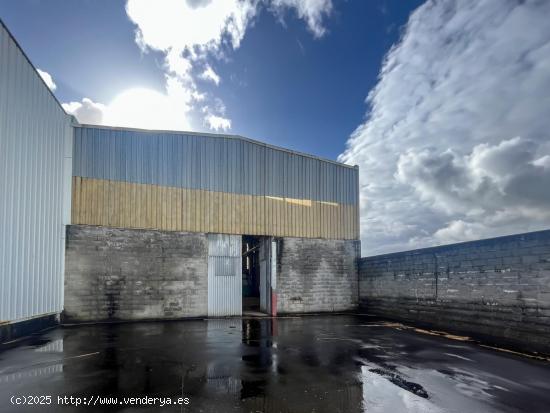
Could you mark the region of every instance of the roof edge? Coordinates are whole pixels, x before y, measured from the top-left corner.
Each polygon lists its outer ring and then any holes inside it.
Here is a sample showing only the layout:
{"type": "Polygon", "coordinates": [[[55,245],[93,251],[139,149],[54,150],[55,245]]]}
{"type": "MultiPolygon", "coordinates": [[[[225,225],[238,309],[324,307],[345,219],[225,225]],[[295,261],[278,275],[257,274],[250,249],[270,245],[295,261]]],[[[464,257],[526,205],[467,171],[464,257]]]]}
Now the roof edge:
{"type": "Polygon", "coordinates": [[[42,77],[38,72],[37,68],[32,62],[24,50],[15,37],[1,18],[0,19],[0,24],[6,31],[16,46],[22,54],[29,64],[34,70],[36,74],[44,86],[48,91],[64,114],[68,116],[72,116],[66,112],[61,103],[58,99],[54,93],[48,86],[45,81],[42,77]]]}

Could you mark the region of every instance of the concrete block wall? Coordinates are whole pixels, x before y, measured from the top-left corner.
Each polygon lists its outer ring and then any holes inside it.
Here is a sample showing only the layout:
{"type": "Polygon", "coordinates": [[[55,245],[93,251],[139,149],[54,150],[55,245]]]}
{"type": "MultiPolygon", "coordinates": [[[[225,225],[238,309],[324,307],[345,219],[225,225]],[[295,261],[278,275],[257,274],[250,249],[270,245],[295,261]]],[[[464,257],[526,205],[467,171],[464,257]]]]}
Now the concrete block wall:
{"type": "Polygon", "coordinates": [[[298,238],[282,238],[278,240],[277,251],[277,284],[278,314],[308,312],[322,312],[355,310],[358,306],[358,291],[357,262],[360,252],[360,241],[298,238]]]}
{"type": "Polygon", "coordinates": [[[120,229],[94,226],[72,225],[67,228],[65,280],[65,304],[63,319],[68,322],[155,319],[167,319],[198,316],[205,316],[207,312],[207,253],[208,245],[206,235],[202,233],[170,232],[150,230],[120,229]]]}
{"type": "Polygon", "coordinates": [[[359,284],[360,306],[369,312],[400,320],[420,323],[437,328],[459,332],[533,351],[550,352],[550,231],[536,232],[397,253],[364,258],[359,261],[359,284]]]}

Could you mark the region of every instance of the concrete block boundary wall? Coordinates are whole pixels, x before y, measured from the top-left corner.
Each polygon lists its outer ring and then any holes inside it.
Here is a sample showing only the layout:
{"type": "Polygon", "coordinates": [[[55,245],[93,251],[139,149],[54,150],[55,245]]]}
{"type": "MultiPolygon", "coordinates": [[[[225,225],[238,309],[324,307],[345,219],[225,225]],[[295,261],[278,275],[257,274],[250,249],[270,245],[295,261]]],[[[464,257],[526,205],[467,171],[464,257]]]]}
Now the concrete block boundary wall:
{"type": "Polygon", "coordinates": [[[361,258],[359,262],[359,286],[360,308],[364,311],[393,319],[461,333],[480,339],[529,351],[550,354],[550,230],[541,231],[429,248],[361,258]]]}

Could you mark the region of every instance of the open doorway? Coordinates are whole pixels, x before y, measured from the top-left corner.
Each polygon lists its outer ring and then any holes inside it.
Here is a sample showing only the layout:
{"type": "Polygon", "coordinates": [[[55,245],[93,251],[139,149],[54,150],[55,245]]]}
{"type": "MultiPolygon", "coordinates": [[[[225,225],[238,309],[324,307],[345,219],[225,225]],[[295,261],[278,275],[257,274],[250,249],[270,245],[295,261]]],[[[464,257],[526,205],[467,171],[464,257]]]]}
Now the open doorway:
{"type": "Polygon", "coordinates": [[[242,290],[243,304],[242,308],[243,314],[260,316],[264,315],[276,315],[277,302],[276,289],[276,267],[275,263],[276,259],[276,244],[272,237],[260,236],[252,236],[244,235],[242,239],[242,290]]]}
{"type": "Polygon", "coordinates": [[[260,253],[261,237],[259,237],[244,235],[242,241],[242,295],[243,299],[242,304],[243,313],[260,312],[260,253]]]}

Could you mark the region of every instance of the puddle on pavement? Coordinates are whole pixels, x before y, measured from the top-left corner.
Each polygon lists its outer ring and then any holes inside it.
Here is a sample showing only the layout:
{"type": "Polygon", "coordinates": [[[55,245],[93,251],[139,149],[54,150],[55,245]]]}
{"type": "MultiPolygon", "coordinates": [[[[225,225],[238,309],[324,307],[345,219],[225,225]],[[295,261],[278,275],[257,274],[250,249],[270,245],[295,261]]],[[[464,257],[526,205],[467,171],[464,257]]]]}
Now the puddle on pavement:
{"type": "Polygon", "coordinates": [[[44,335],[3,354],[0,363],[0,400],[13,391],[30,391],[37,388],[52,395],[148,396],[188,396],[192,401],[187,411],[242,411],[390,412],[519,411],[520,407],[535,413],[550,404],[550,370],[546,364],[480,348],[468,342],[446,341],[438,337],[401,328],[379,328],[391,324],[378,322],[365,329],[367,319],[351,316],[320,316],[282,319],[222,319],[218,320],[85,326],[58,330],[44,335]],[[6,367],[19,369],[8,374],[1,374],[6,367]]]}

